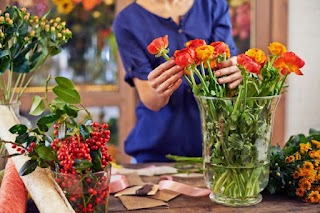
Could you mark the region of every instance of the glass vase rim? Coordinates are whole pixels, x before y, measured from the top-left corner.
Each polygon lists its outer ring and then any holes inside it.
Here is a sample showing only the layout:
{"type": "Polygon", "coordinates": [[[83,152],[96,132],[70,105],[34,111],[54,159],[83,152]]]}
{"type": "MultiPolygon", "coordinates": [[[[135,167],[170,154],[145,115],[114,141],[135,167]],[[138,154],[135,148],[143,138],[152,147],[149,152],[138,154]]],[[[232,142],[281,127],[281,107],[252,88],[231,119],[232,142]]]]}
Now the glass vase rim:
{"type": "MultiPolygon", "coordinates": [[[[89,174],[90,174],[89,172],[84,174],[74,174],[62,173],[58,171],[52,170],[51,170],[55,175],[64,176],[77,177],[81,177],[82,175],[86,175],[85,176],[89,174]]],[[[111,170],[112,166],[110,162],[103,170],[95,172],[93,172],[90,170],[91,171],[91,174],[96,175],[102,174],[110,171],[111,174],[111,170]]]]}
{"type": "MultiPolygon", "coordinates": [[[[216,97],[201,95],[193,95],[197,98],[209,99],[216,100],[235,100],[239,98],[238,96],[232,97],[216,97]]],[[[240,98],[239,100],[244,100],[244,99],[248,100],[253,99],[270,99],[279,98],[283,95],[282,94],[278,94],[280,95],[266,96],[249,97],[240,98]]]]}

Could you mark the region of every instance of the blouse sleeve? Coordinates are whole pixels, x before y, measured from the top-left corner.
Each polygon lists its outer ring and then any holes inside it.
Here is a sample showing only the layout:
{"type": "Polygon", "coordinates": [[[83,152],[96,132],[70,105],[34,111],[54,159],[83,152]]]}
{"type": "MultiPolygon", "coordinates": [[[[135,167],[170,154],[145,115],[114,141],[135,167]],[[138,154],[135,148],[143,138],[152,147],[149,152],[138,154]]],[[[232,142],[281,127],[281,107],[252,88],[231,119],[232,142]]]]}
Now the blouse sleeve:
{"type": "Polygon", "coordinates": [[[230,51],[232,56],[236,55],[238,54],[238,50],[235,44],[232,34],[232,26],[231,19],[229,11],[229,6],[227,2],[228,1],[215,0],[217,1],[214,1],[216,5],[215,7],[215,11],[213,14],[215,22],[213,31],[214,39],[212,40],[219,41],[223,41],[229,45],[230,51]]]}
{"type": "Polygon", "coordinates": [[[146,54],[146,47],[142,47],[139,43],[138,37],[143,35],[139,35],[139,32],[134,32],[135,26],[127,26],[126,18],[120,13],[115,19],[113,24],[113,28],[116,38],[118,48],[124,68],[126,72],[125,77],[125,81],[130,85],[134,87],[133,78],[138,78],[142,80],[147,80],[148,73],[152,70],[150,62],[146,54]]]}

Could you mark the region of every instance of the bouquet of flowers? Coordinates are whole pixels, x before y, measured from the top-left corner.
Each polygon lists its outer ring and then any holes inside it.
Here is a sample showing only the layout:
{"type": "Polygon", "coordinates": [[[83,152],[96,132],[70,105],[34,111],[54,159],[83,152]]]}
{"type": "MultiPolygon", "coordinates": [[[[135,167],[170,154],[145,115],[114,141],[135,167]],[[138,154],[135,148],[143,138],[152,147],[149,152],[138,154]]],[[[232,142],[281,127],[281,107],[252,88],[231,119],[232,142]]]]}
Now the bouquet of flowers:
{"type": "Polygon", "coordinates": [[[270,165],[271,163],[270,172],[270,180],[266,189],[272,194],[279,192],[286,192],[290,197],[295,197],[305,202],[310,203],[320,204],[320,131],[309,129],[309,135],[300,134],[291,136],[283,148],[274,145],[271,150],[270,165]]]}
{"type": "Polygon", "coordinates": [[[19,101],[22,94],[31,81],[36,72],[44,63],[48,58],[57,54],[61,51],[61,45],[67,42],[72,35],[71,31],[66,27],[66,23],[61,21],[60,17],[49,19],[46,16],[40,17],[32,15],[24,8],[21,9],[15,6],[7,6],[6,11],[0,11],[0,97],[1,103],[7,104],[19,101]]]}
{"type": "Polygon", "coordinates": [[[49,102],[47,94],[49,90],[48,84],[50,77],[47,81],[45,97],[34,96],[30,114],[35,116],[42,115],[38,120],[35,128],[29,130],[24,124],[18,124],[11,127],[9,131],[13,134],[17,134],[15,142],[5,141],[0,141],[6,143],[10,143],[17,152],[11,156],[19,154],[27,154],[30,158],[21,168],[19,172],[20,176],[27,175],[34,171],[37,167],[48,168],[53,172],[55,179],[65,194],[70,203],[76,212],[96,212],[100,209],[105,209],[109,192],[109,184],[111,172],[110,163],[113,159],[108,152],[107,144],[110,138],[110,132],[108,128],[108,124],[100,124],[92,121],[91,116],[85,107],[81,105],[81,99],[72,81],[63,77],[56,77],[55,81],[57,85],[52,88],[52,92],[57,96],[49,102]],[[86,111],[88,115],[86,119],[81,121],[76,120],[80,110],[86,111]],[[44,111],[47,107],[50,113],[44,111]]]}
{"type": "MultiPolygon", "coordinates": [[[[184,68],[184,77],[191,87],[199,106],[202,121],[203,141],[203,154],[204,174],[207,185],[212,191],[211,197],[214,201],[228,205],[249,205],[261,201],[260,191],[267,186],[269,170],[269,146],[271,142],[273,115],[281,94],[285,86],[285,81],[288,75],[293,72],[302,76],[300,69],[304,66],[304,61],[298,57],[295,53],[287,51],[285,46],[277,42],[273,42],[269,46],[270,55],[265,54],[261,49],[255,48],[250,49],[237,57],[237,64],[242,76],[242,83],[235,89],[229,89],[228,85],[218,83],[215,73],[218,64],[230,57],[230,51],[228,45],[219,41],[208,44],[202,39],[196,39],[187,42],[185,48],[174,51],[173,58],[177,65],[184,68]]],[[[157,57],[163,56],[168,60],[168,36],[157,38],[147,47],[149,52],[157,57]]]]}

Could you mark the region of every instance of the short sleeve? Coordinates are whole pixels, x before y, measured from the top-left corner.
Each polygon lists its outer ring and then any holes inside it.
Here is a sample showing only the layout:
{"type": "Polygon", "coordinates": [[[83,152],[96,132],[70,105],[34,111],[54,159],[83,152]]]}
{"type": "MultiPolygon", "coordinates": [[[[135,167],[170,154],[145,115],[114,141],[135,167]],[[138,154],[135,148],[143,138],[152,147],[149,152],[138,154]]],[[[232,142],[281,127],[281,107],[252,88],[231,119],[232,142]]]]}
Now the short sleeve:
{"type": "Polygon", "coordinates": [[[215,20],[213,32],[214,38],[213,40],[218,41],[223,41],[229,45],[231,54],[233,56],[238,54],[238,50],[235,44],[232,34],[232,26],[231,19],[229,11],[229,6],[227,2],[226,1],[216,0],[214,6],[215,10],[213,14],[214,18],[213,20],[215,20]]]}
{"type": "MultiPolygon", "coordinates": [[[[147,80],[147,77],[150,71],[152,70],[150,62],[146,54],[146,47],[143,47],[139,42],[138,35],[139,37],[139,32],[131,32],[135,27],[126,25],[125,17],[120,13],[116,18],[113,24],[113,28],[116,38],[118,48],[124,68],[126,72],[125,77],[125,81],[134,87],[133,78],[138,78],[142,80],[147,80]]],[[[144,32],[140,32],[141,34],[144,32]]]]}

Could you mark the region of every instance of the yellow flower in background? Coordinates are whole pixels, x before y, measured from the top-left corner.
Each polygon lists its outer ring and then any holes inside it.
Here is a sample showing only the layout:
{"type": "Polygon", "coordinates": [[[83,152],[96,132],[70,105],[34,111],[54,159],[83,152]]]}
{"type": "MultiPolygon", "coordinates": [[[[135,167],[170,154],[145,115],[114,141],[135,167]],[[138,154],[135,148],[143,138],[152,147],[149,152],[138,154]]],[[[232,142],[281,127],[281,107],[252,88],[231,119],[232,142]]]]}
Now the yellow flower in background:
{"type": "Polygon", "coordinates": [[[72,11],[74,7],[73,0],[53,0],[53,2],[56,6],[58,11],[58,13],[63,14],[68,14],[72,11]]]}
{"type": "Polygon", "coordinates": [[[312,163],[308,161],[306,161],[305,163],[304,161],[303,167],[304,169],[313,171],[314,167],[312,163]]]}

